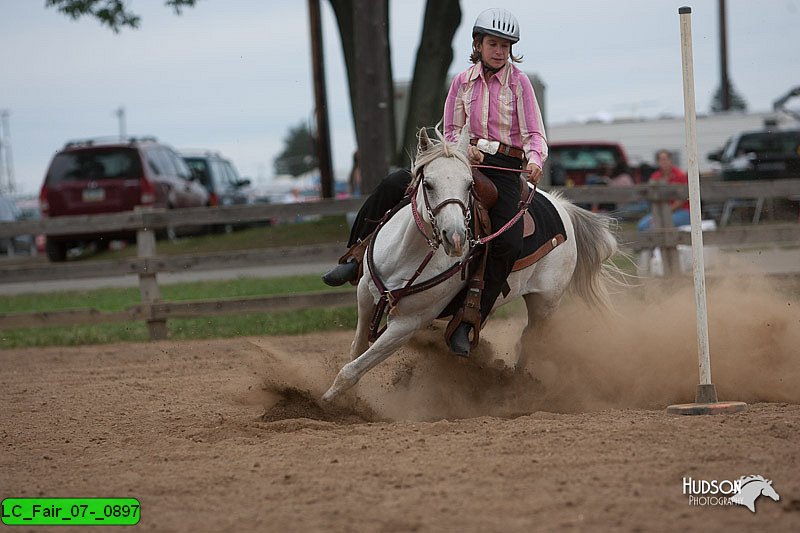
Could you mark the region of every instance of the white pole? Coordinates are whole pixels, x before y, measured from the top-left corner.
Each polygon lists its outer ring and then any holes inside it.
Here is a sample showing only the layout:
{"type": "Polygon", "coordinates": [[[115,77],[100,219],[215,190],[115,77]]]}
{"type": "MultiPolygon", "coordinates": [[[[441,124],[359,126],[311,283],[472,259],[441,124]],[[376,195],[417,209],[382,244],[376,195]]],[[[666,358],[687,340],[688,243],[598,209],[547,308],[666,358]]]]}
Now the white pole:
{"type": "Polygon", "coordinates": [[[691,22],[691,7],[679,8],[681,36],[682,68],[683,79],[686,149],[688,156],[688,172],[693,270],[695,293],[700,382],[701,386],[712,384],[711,378],[704,269],[703,244],[697,151],[696,132],[696,119],[694,85],[691,22]]]}

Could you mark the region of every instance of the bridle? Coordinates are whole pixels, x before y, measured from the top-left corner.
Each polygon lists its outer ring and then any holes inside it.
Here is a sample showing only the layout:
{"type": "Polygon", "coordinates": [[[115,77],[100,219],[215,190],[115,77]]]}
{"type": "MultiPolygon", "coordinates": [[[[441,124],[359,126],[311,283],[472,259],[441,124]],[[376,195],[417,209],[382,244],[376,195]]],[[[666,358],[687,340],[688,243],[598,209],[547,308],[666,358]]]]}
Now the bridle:
{"type": "MultiPolygon", "coordinates": [[[[447,198],[432,208],[427,191],[424,168],[418,171],[418,175],[414,185],[409,192],[411,200],[411,207],[414,220],[418,229],[429,246],[435,251],[441,243],[441,233],[436,220],[436,216],[441,211],[443,207],[451,203],[459,206],[465,219],[465,228],[470,232],[472,214],[470,207],[461,200],[457,198],[447,198]],[[428,219],[431,226],[432,236],[429,236],[419,212],[416,199],[421,186],[423,201],[428,219]]],[[[470,193],[472,194],[472,186],[470,186],[470,193]]]]}

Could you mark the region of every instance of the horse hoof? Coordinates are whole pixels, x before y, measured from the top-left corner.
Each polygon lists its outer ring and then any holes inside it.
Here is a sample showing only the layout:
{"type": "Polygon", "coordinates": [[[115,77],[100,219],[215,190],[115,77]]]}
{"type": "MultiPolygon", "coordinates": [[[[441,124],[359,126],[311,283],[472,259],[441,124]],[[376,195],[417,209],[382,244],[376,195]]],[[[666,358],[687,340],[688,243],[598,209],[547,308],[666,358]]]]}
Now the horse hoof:
{"type": "Polygon", "coordinates": [[[331,403],[335,398],[338,394],[331,389],[329,389],[321,398],[322,402],[326,403],[327,404],[331,403]]]}

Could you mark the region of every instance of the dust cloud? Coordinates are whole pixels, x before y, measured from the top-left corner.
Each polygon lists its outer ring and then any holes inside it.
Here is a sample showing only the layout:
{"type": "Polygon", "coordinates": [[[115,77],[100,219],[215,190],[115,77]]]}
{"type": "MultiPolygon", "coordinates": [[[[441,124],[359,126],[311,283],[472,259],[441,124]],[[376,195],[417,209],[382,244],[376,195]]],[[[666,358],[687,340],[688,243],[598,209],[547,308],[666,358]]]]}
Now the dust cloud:
{"type": "MultiPolygon", "coordinates": [[[[694,401],[695,387],[699,383],[694,293],[691,280],[649,281],[614,295],[615,314],[601,313],[578,300],[566,300],[547,324],[521,338],[526,319],[522,310],[507,318],[492,319],[484,330],[482,343],[469,360],[455,357],[447,351],[443,338],[444,323],[438,323],[418,333],[410,343],[365,376],[337,405],[338,415],[324,419],[350,424],[353,415],[362,420],[440,420],[483,416],[510,417],[539,411],[575,413],[624,408],[662,409],[668,405],[694,401]],[[528,355],[524,371],[513,372],[518,345],[528,355]]],[[[721,278],[708,281],[708,318],[712,375],[720,400],[800,403],[800,288],[750,276],[721,278]]],[[[265,388],[281,399],[277,405],[285,411],[287,402],[309,407],[286,411],[298,416],[319,419],[317,399],[328,387],[341,366],[347,362],[347,346],[335,346],[335,352],[305,359],[298,354],[278,353],[266,343],[258,343],[268,357],[265,388]]],[[[268,411],[265,420],[280,418],[281,412],[268,411]]]]}

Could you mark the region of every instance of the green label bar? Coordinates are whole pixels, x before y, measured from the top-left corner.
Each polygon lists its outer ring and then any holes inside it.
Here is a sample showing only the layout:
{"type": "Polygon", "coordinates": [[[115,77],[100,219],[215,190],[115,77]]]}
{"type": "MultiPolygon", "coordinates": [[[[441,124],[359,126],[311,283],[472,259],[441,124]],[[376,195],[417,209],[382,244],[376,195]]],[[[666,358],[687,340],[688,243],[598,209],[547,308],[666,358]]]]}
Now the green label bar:
{"type": "Polygon", "coordinates": [[[140,502],[134,498],[4,498],[0,504],[0,513],[2,517],[2,523],[6,525],[136,525],[140,519],[140,502]]]}

